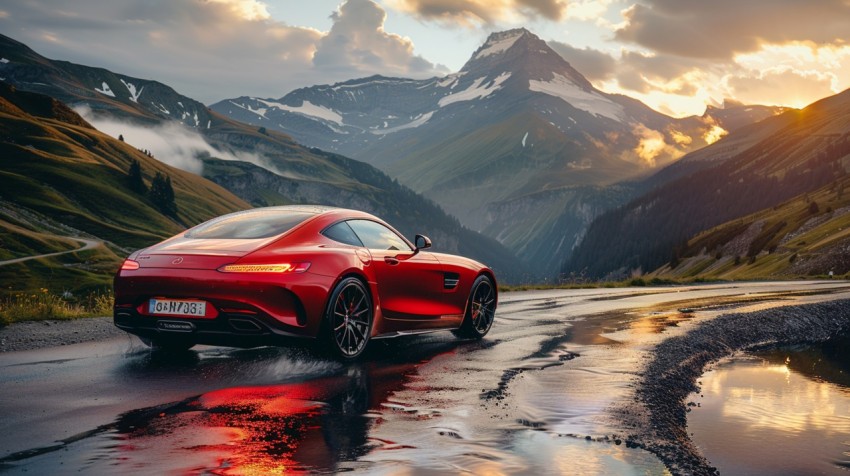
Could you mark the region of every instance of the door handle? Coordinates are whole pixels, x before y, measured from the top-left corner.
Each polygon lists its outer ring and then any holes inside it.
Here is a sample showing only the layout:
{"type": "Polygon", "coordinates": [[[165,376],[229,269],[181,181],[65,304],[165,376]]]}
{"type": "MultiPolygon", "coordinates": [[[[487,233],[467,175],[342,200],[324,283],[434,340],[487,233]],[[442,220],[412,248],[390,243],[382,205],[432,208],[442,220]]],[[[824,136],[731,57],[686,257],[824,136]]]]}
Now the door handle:
{"type": "Polygon", "coordinates": [[[389,257],[389,256],[384,258],[385,263],[389,264],[390,265],[397,265],[399,264],[399,260],[393,257],[389,257]]]}

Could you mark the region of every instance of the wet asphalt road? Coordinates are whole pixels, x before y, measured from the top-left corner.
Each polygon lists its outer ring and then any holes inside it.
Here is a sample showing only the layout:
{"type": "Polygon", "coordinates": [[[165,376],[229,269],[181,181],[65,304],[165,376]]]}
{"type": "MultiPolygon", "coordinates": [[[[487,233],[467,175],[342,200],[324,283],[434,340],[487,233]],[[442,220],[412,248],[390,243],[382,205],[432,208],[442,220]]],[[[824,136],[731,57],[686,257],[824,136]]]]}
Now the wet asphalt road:
{"type": "Polygon", "coordinates": [[[265,348],[242,350],[202,346],[180,355],[153,354],[133,337],[0,355],[0,473],[55,474],[269,474],[293,472],[387,474],[491,473],[496,474],[662,474],[666,469],[653,454],[615,442],[622,430],[612,411],[631,401],[634,380],[657,342],[725,312],[760,309],[850,297],[850,282],[741,283],[677,287],[534,291],[502,294],[493,331],[482,342],[460,341],[447,332],[374,343],[360,363],[342,364],[317,357],[305,349],[265,348]]]}

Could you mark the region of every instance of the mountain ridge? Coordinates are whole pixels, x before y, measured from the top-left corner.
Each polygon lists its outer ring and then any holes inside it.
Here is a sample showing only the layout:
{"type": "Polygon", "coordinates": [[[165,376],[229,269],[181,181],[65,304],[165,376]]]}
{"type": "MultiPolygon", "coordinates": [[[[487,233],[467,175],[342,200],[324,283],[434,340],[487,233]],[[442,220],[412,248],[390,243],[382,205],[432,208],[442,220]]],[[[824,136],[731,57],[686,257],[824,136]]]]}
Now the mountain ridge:
{"type": "MultiPolygon", "coordinates": [[[[377,76],[299,89],[276,99],[243,97],[217,102],[211,109],[244,122],[283,131],[306,144],[366,161],[431,199],[471,228],[500,238],[505,245],[544,270],[544,274],[556,274],[560,263],[572,250],[550,240],[553,225],[560,222],[582,236],[589,220],[583,210],[602,210],[619,203],[610,201],[610,194],[598,197],[582,192],[567,204],[562,199],[577,187],[600,187],[627,180],[637,180],[684,154],[707,144],[708,132],[720,126],[719,109],[705,115],[679,119],[668,117],[629,97],[601,92],[535,34],[523,28],[491,34],[460,71],[441,78],[418,80],[377,76]],[[509,205],[527,209],[532,216],[522,220],[498,213],[509,205]],[[548,202],[540,200],[541,192],[563,188],[566,192],[548,202]],[[502,233],[517,226],[530,227],[528,233],[502,233]],[[518,205],[529,197],[537,206],[518,205]]],[[[773,114],[778,109],[755,106],[750,117],[728,122],[733,126],[773,114]]]]}
{"type": "Polygon", "coordinates": [[[626,276],[634,272],[649,272],[678,257],[695,235],[722,224],[781,204],[803,194],[811,193],[833,182],[843,180],[850,166],[850,158],[843,147],[850,137],[850,89],[820,100],[800,110],[792,110],[733,133],[718,142],[714,147],[722,152],[713,158],[704,151],[696,151],[697,158],[680,162],[695,167],[672,178],[620,208],[607,212],[594,221],[576,252],[563,266],[564,273],[586,273],[595,278],[626,276]],[[735,143],[738,151],[731,155],[722,153],[723,142],[735,143]]]}

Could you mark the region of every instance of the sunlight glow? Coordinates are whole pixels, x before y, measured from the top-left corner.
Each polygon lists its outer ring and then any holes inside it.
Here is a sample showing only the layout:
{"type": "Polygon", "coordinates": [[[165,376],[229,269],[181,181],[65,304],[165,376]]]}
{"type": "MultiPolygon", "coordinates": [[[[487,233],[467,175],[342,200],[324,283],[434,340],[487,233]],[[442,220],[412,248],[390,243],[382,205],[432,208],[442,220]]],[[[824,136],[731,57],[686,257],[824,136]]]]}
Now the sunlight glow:
{"type": "Polygon", "coordinates": [[[250,21],[267,20],[271,18],[267,4],[257,0],[207,0],[213,3],[222,4],[230,7],[231,11],[235,13],[242,19],[250,21]]]}
{"type": "Polygon", "coordinates": [[[709,145],[719,140],[724,136],[728,134],[728,132],[720,126],[715,123],[703,136],[704,141],[709,145]]]}

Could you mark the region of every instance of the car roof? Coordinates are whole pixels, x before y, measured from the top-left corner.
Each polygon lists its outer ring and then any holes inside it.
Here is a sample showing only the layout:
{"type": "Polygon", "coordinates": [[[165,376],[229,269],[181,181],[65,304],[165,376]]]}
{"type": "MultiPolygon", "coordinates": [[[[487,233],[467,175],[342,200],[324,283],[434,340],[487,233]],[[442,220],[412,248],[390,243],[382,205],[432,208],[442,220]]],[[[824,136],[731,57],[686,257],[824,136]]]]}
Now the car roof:
{"type": "Polygon", "coordinates": [[[244,210],[244,212],[265,210],[272,211],[288,211],[310,214],[314,215],[307,219],[305,223],[310,222],[314,226],[318,224],[322,227],[341,220],[358,219],[365,219],[387,223],[379,217],[368,212],[354,209],[320,205],[284,205],[282,206],[260,207],[244,210]]]}

